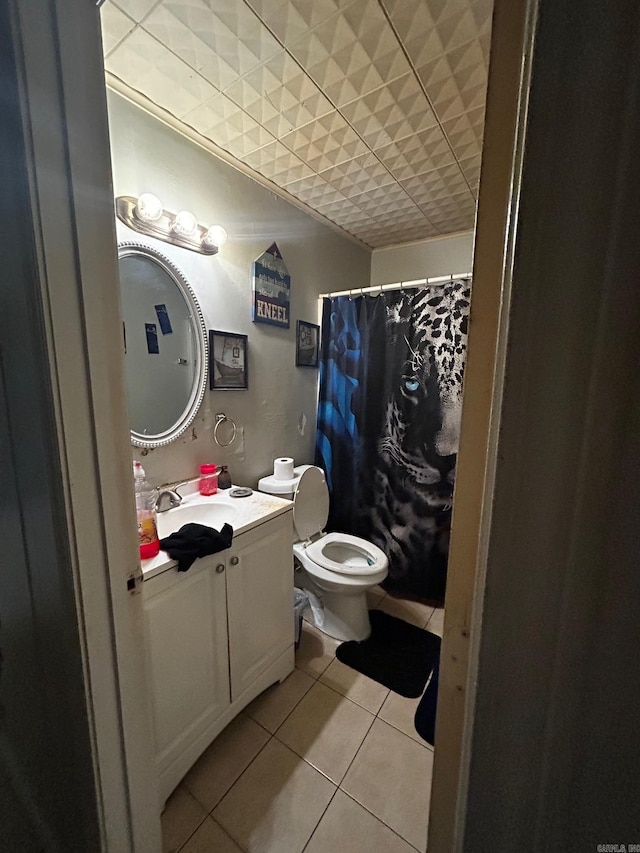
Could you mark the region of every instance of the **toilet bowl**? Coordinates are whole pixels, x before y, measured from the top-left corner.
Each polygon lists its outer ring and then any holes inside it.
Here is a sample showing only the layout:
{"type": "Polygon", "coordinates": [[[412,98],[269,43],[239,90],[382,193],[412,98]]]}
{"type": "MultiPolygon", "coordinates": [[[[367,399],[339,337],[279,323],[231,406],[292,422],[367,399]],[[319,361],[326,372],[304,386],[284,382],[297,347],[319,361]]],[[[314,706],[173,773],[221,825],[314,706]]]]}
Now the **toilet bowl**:
{"type": "Polygon", "coordinates": [[[263,478],[258,483],[258,490],[294,500],[293,516],[296,539],[293,550],[297,565],[296,584],[307,588],[321,597],[324,608],[323,624],[319,626],[322,631],[339,640],[364,640],[370,635],[371,629],[368,613],[366,593],[386,578],[388,571],[388,561],[381,549],[362,538],[343,533],[324,533],[329,511],[329,495],[323,470],[314,466],[299,466],[294,469],[294,477],[288,481],[271,476],[263,478]]]}

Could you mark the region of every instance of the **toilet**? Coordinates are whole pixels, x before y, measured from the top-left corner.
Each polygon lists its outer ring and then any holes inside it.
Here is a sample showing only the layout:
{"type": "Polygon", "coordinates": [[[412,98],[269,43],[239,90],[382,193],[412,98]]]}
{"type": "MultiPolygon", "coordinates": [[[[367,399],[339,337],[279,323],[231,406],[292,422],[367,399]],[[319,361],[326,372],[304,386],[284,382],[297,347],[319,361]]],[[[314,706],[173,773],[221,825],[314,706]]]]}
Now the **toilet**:
{"type": "Polygon", "coordinates": [[[316,466],[302,465],[293,469],[293,479],[280,479],[272,475],[262,478],[257,485],[260,491],[294,500],[293,516],[296,539],[293,550],[299,569],[295,583],[313,592],[321,598],[324,606],[324,620],[320,630],[341,641],[366,639],[371,633],[366,593],[386,578],[388,571],[388,559],[381,549],[364,539],[344,533],[324,533],[329,511],[329,495],[324,472],[316,466]]]}

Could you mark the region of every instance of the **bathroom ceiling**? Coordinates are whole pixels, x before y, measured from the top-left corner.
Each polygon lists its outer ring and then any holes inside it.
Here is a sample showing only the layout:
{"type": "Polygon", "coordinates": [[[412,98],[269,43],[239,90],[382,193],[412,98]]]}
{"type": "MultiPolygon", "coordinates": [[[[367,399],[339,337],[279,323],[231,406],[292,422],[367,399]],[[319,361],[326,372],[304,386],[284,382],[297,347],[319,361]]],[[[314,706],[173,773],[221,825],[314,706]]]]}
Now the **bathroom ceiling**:
{"type": "Polygon", "coordinates": [[[110,0],[101,8],[107,82],[155,111],[170,113],[176,126],[225,152],[225,158],[248,173],[375,249],[473,228],[479,176],[493,0],[110,0]]]}

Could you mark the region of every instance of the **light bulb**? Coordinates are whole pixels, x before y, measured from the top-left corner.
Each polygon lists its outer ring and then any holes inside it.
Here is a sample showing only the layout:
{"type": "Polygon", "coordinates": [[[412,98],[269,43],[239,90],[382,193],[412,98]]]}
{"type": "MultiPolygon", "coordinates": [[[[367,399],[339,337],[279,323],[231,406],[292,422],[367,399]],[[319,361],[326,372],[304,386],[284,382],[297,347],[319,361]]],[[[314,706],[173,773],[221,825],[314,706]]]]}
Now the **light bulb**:
{"type": "Polygon", "coordinates": [[[177,213],[171,226],[173,231],[177,234],[184,237],[189,237],[193,236],[197,228],[197,221],[195,216],[190,212],[186,210],[182,210],[177,213]]]}
{"type": "Polygon", "coordinates": [[[163,211],[163,207],[161,201],[154,195],[150,193],[144,193],[138,197],[135,211],[137,215],[141,220],[149,222],[156,222],[162,217],[163,211]]]}
{"type": "Polygon", "coordinates": [[[218,225],[214,225],[208,229],[202,241],[206,246],[219,249],[224,245],[227,239],[227,233],[224,228],[218,225]]]}

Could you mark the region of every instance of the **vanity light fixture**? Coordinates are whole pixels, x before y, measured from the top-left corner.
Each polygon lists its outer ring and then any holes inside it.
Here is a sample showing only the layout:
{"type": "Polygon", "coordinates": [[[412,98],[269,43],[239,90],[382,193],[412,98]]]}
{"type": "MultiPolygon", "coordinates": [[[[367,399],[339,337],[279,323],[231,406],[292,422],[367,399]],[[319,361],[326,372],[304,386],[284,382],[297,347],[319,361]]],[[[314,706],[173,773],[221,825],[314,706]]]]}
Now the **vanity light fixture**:
{"type": "Polygon", "coordinates": [[[196,218],[190,211],[182,210],[176,214],[171,226],[173,232],[183,237],[193,238],[196,233],[198,226],[196,218]]]}
{"type": "Polygon", "coordinates": [[[215,224],[209,228],[202,239],[203,245],[211,247],[217,247],[218,251],[227,242],[227,233],[223,227],[215,224]]]}
{"type": "Polygon", "coordinates": [[[150,193],[144,193],[138,198],[138,202],[136,206],[135,213],[140,219],[146,222],[156,222],[162,217],[163,211],[162,204],[156,196],[150,193]]]}
{"type": "Polygon", "coordinates": [[[116,199],[116,213],[119,219],[136,231],[196,252],[212,255],[218,252],[227,239],[226,231],[218,225],[208,227],[200,225],[194,215],[190,211],[182,210],[176,214],[164,209],[160,200],[152,193],[144,193],[139,197],[121,196],[116,199]]]}

